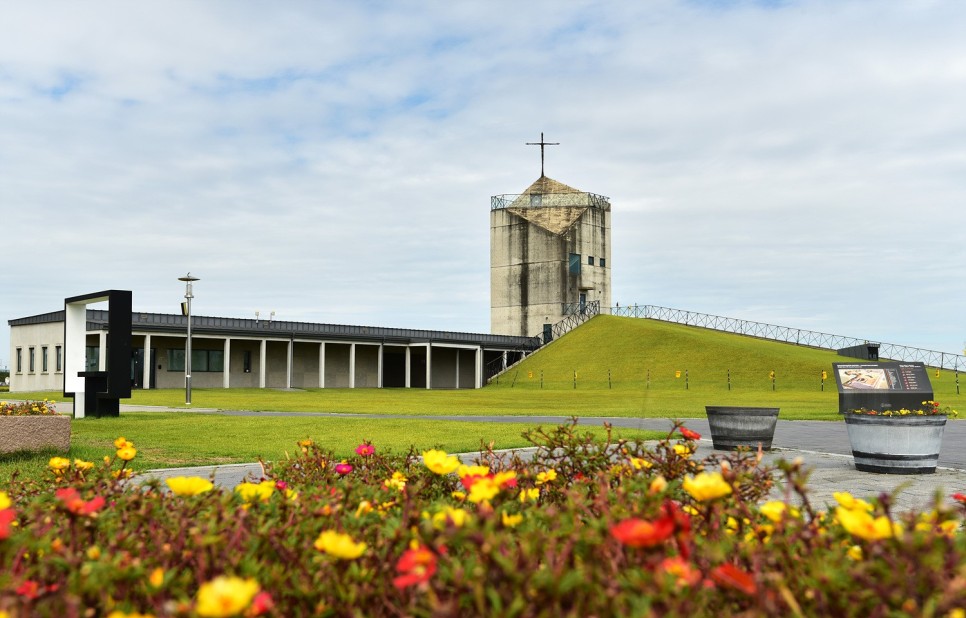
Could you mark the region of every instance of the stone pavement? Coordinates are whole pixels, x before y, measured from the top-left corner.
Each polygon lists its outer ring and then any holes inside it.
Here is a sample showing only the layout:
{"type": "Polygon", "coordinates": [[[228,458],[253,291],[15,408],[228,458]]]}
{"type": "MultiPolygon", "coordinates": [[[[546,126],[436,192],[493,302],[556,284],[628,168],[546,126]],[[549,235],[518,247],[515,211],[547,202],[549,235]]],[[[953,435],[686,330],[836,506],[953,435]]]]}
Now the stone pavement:
{"type": "MultiPolygon", "coordinates": [[[[809,499],[818,509],[835,502],[831,494],[837,491],[846,491],[858,497],[869,498],[898,490],[895,502],[897,510],[923,510],[932,507],[935,495],[941,495],[943,503],[952,504],[951,493],[966,492],[966,455],[962,446],[966,437],[966,421],[950,421],[946,426],[939,468],[934,475],[894,475],[859,472],[854,467],[844,422],[808,421],[778,421],[772,452],[766,452],[764,462],[770,463],[782,458],[790,461],[800,458],[809,473],[809,499]]],[[[142,473],[142,477],[166,478],[181,475],[213,478],[216,484],[231,488],[246,478],[258,478],[263,473],[258,463],[154,470],[142,473]]],[[[545,416],[533,417],[483,416],[464,417],[434,416],[438,420],[501,422],[553,425],[569,422],[569,417],[545,416]]],[[[607,422],[620,427],[660,430],[669,430],[673,423],[667,419],[601,418],[580,418],[580,424],[597,425],[607,422]]],[[[316,413],[217,411],[195,409],[195,413],[265,416],[315,415],[329,417],[384,418],[390,415],[316,413]]],[[[685,425],[705,436],[710,436],[706,419],[685,419],[685,425]]],[[[696,456],[702,458],[714,452],[710,439],[706,437],[699,441],[696,456]]],[[[402,416],[392,414],[391,418],[428,418],[424,416],[402,416]]],[[[470,462],[477,454],[470,453],[460,456],[470,462]]],[[[782,490],[776,489],[773,496],[780,497],[782,490]]]]}

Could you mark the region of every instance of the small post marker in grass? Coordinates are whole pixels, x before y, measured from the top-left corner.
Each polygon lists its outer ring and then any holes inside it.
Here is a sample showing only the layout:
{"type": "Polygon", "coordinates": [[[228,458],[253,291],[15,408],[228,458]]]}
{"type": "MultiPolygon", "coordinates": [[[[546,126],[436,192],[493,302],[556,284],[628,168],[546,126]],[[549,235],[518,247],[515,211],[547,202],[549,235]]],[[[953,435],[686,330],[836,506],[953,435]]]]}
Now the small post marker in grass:
{"type": "Polygon", "coordinates": [[[824,385],[825,381],[827,378],[827,371],[823,370],[821,373],[821,391],[825,392],[824,391],[824,385]]]}
{"type": "Polygon", "coordinates": [[[543,370],[541,370],[540,373],[540,388],[543,389],[543,370]]]}
{"type": "Polygon", "coordinates": [[[612,370],[608,369],[608,383],[609,389],[612,389],[611,376],[611,371],[612,370]]]}
{"type": "Polygon", "coordinates": [[[685,386],[686,390],[689,390],[689,370],[685,369],[685,386]]]}
{"type": "Polygon", "coordinates": [[[646,375],[646,389],[649,389],[650,381],[650,371],[648,368],[646,375]]]}
{"type": "Polygon", "coordinates": [[[729,391],[731,390],[731,386],[730,367],[727,371],[727,386],[729,391]]]}
{"type": "Polygon", "coordinates": [[[574,370],[573,375],[573,388],[576,389],[577,387],[577,374],[576,370],[574,370]]]}
{"type": "Polygon", "coordinates": [[[774,370],[771,370],[769,374],[772,384],[772,388],[774,392],[776,389],[776,374],[774,370]]]}

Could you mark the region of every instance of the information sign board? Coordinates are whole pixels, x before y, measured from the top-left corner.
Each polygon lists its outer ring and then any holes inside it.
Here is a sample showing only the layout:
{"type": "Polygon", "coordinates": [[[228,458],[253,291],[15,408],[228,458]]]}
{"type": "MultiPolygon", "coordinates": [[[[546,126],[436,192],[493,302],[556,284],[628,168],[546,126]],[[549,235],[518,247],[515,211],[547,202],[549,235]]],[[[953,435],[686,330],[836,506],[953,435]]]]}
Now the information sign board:
{"type": "Polygon", "coordinates": [[[839,412],[843,413],[849,410],[861,408],[880,410],[895,409],[917,409],[922,407],[922,401],[933,400],[933,390],[924,364],[920,362],[877,362],[875,363],[833,363],[833,371],[839,391],[839,412]]]}

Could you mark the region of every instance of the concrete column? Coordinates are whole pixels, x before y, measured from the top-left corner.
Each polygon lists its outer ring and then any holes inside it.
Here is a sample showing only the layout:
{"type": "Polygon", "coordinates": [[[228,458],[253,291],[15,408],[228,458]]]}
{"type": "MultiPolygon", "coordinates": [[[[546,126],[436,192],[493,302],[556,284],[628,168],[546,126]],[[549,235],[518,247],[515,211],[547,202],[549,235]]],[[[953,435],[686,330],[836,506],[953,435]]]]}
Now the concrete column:
{"type": "Polygon", "coordinates": [[[432,348],[431,343],[428,343],[426,347],[426,390],[431,389],[431,375],[432,371],[431,356],[431,350],[432,348]]]}
{"type": "Polygon", "coordinates": [[[507,365],[507,351],[504,350],[502,354],[502,369],[506,371],[507,365]]]}
{"type": "Polygon", "coordinates": [[[411,348],[408,344],[405,348],[405,388],[411,388],[411,348]]]}
{"type": "Polygon", "coordinates": [[[455,375],[455,388],[458,389],[460,388],[460,365],[461,349],[457,348],[456,350],[455,375]]]}
{"type": "Polygon", "coordinates": [[[383,385],[383,380],[384,344],[379,344],[378,350],[377,373],[377,387],[382,389],[383,385]]]}
{"type": "Polygon", "coordinates": [[[294,341],[290,339],[287,345],[287,355],[286,388],[292,388],[293,359],[294,351],[294,341]]]}
{"type": "Polygon", "coordinates": [[[98,371],[107,371],[107,333],[106,331],[99,331],[98,371]]]}
{"type": "Polygon", "coordinates": [[[64,381],[64,392],[74,393],[74,418],[84,418],[85,414],[84,406],[85,386],[85,380],[77,374],[86,370],[86,304],[73,303],[65,305],[64,381]]]}
{"type": "Polygon", "coordinates": [[[153,361],[151,357],[151,335],[147,333],[144,337],[143,356],[143,365],[142,369],[143,373],[142,378],[142,389],[150,389],[153,385],[150,384],[151,369],[153,368],[153,361]]]}
{"type": "Polygon", "coordinates": [[[482,384],[483,364],[483,351],[482,347],[478,347],[475,351],[475,360],[474,383],[474,388],[481,388],[482,384]]]}
{"type": "Polygon", "coordinates": [[[266,388],[266,368],[267,346],[267,340],[263,339],[260,342],[259,369],[259,388],[266,388]]]}
{"type": "Polygon", "coordinates": [[[325,342],[320,342],[319,359],[319,388],[325,388],[325,354],[326,346],[325,342]]]}
{"type": "Polygon", "coordinates": [[[355,388],[355,361],[356,343],[350,344],[349,365],[349,388],[355,388]]]}
{"type": "Polygon", "coordinates": [[[230,338],[226,336],[224,343],[224,350],[223,354],[224,358],[223,365],[223,388],[227,389],[230,388],[230,338]]]}

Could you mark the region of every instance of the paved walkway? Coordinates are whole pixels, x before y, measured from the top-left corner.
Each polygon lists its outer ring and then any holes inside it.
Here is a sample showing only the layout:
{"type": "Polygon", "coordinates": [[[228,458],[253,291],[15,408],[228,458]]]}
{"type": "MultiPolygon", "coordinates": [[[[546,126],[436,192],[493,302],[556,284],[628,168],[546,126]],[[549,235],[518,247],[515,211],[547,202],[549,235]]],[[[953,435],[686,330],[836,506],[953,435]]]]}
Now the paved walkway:
{"type": "MultiPolygon", "coordinates": [[[[895,507],[901,510],[931,508],[936,495],[940,495],[944,503],[952,505],[951,494],[966,491],[966,421],[951,421],[946,425],[939,469],[932,475],[893,475],[866,473],[855,470],[844,422],[806,421],[778,421],[772,451],[765,456],[766,463],[782,458],[789,460],[800,458],[811,472],[809,480],[809,499],[818,507],[835,503],[832,494],[837,491],[847,491],[856,496],[868,498],[899,489],[895,507]]],[[[167,469],[146,471],[143,475],[161,478],[184,475],[213,478],[216,484],[232,488],[247,477],[258,478],[262,472],[259,464],[234,464],[209,467],[167,469]]],[[[193,409],[191,413],[251,416],[303,416],[367,418],[426,419],[426,416],[360,414],[227,411],[193,409]]],[[[563,416],[491,416],[434,416],[429,418],[451,421],[476,422],[501,422],[554,425],[569,422],[570,418],[563,416]]],[[[580,418],[581,425],[600,425],[607,421],[614,426],[665,431],[673,427],[669,419],[614,418],[580,418]]],[[[709,437],[707,419],[685,419],[685,426],[709,437]]],[[[714,452],[709,438],[703,438],[698,444],[697,457],[704,457],[714,452]]],[[[468,461],[473,460],[475,453],[461,456],[468,461]]],[[[776,490],[775,497],[781,496],[781,490],[776,490]]],[[[131,407],[129,411],[147,409],[131,407]]]]}

